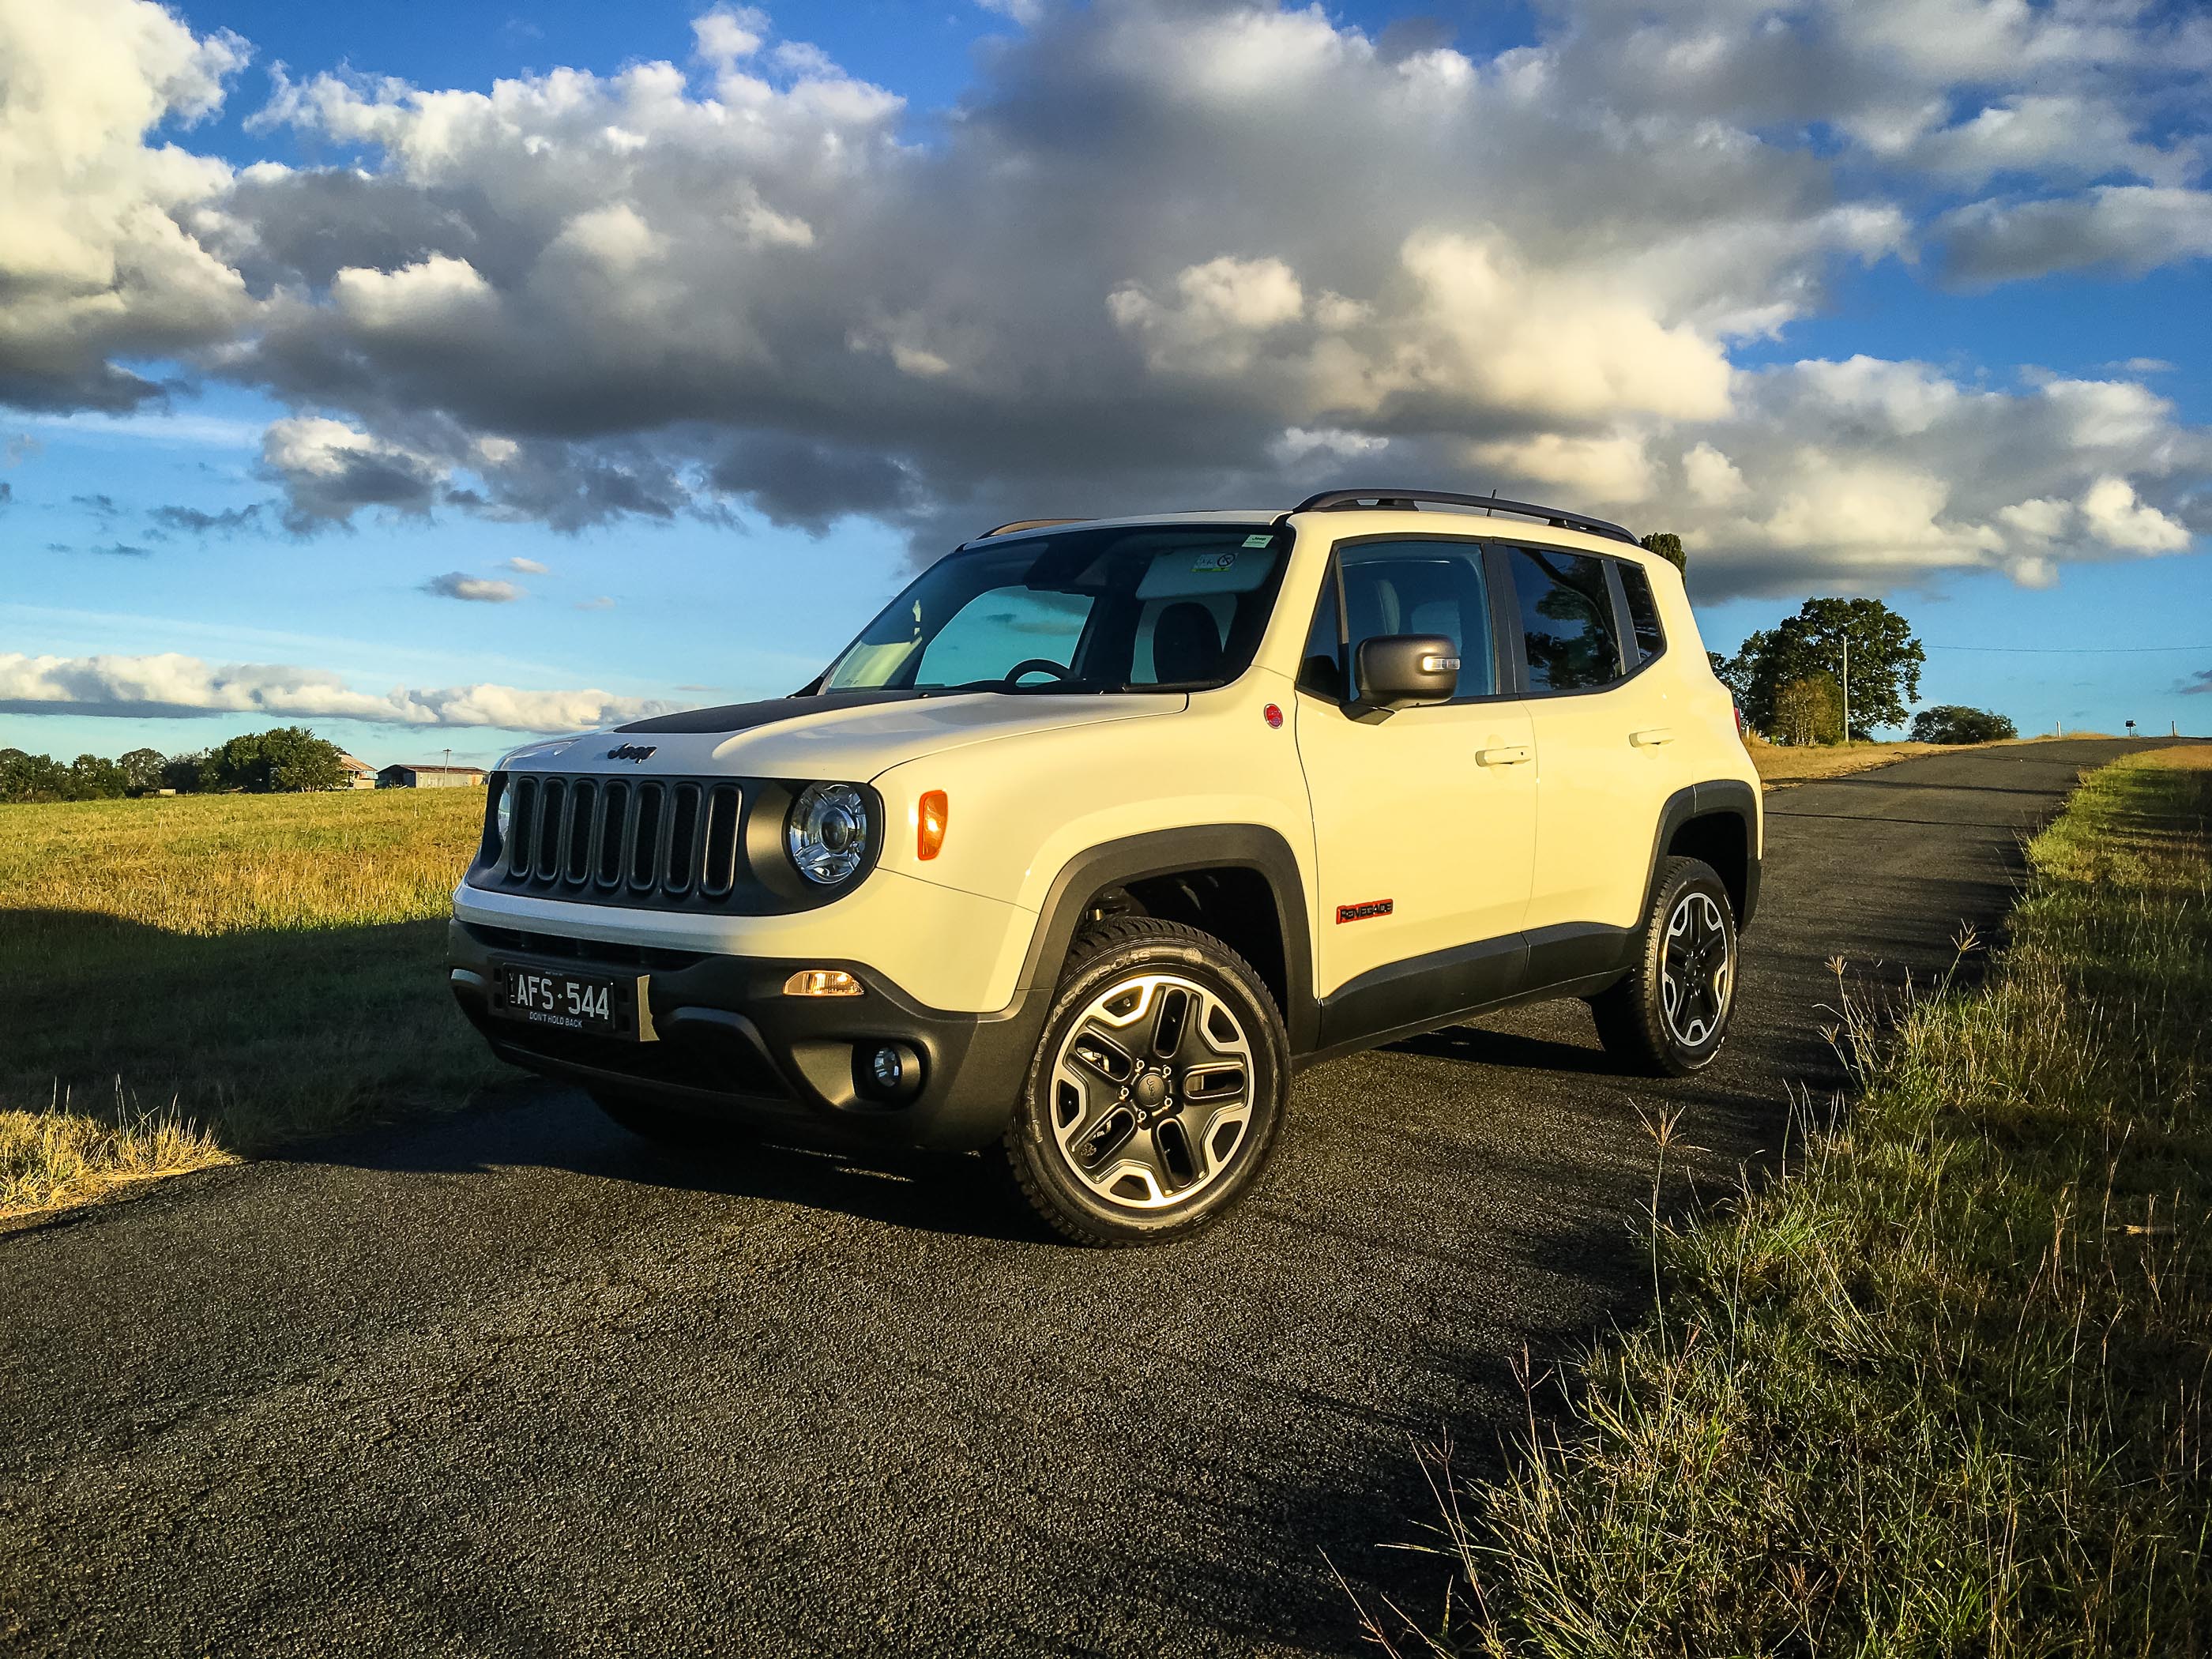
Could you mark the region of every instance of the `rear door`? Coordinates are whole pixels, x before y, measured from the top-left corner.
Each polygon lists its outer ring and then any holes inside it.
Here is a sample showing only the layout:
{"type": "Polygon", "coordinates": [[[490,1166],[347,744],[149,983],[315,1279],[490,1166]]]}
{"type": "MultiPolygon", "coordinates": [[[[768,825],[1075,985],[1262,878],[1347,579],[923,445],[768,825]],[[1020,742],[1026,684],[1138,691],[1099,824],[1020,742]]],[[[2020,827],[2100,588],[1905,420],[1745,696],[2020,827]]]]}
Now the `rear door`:
{"type": "Polygon", "coordinates": [[[1604,969],[1607,946],[1640,921],[1656,827],[1675,770],[1670,763],[1674,714],[1663,674],[1638,672],[1645,659],[1620,599],[1621,561],[1555,547],[1504,545],[1502,563],[1510,573],[1538,758],[1536,844],[1531,896],[1526,916],[1536,977],[1548,981],[1604,969]]]}
{"type": "Polygon", "coordinates": [[[1408,1024],[1508,994],[1520,974],[1519,933],[1530,889],[1535,847],[1536,783],[1529,711],[1509,687],[1491,582],[1480,543],[1445,538],[1391,538],[1338,544],[1336,553],[1349,621],[1340,648],[1336,580],[1323,584],[1300,678],[1296,729],[1315,822],[1318,889],[1316,989],[1323,1002],[1324,1044],[1408,1024]],[[1347,713],[1348,667],[1362,639],[1412,633],[1445,635],[1458,647],[1462,665],[1454,700],[1357,720],[1347,713]]]}

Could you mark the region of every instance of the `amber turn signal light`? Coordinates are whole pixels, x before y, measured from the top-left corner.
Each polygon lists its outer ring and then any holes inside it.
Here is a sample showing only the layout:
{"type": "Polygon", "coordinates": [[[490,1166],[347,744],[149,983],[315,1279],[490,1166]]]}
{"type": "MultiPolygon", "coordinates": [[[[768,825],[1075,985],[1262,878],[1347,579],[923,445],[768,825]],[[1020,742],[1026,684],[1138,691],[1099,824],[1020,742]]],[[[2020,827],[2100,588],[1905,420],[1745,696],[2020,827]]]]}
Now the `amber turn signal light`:
{"type": "Polygon", "coordinates": [[[854,975],[843,970],[826,969],[804,969],[794,973],[785,982],[782,993],[787,996],[805,997],[855,997],[864,994],[864,988],[854,975]]]}
{"type": "Polygon", "coordinates": [[[941,849],[946,830],[949,811],[948,796],[944,791],[930,791],[921,795],[916,814],[917,858],[925,861],[935,859],[941,849]]]}

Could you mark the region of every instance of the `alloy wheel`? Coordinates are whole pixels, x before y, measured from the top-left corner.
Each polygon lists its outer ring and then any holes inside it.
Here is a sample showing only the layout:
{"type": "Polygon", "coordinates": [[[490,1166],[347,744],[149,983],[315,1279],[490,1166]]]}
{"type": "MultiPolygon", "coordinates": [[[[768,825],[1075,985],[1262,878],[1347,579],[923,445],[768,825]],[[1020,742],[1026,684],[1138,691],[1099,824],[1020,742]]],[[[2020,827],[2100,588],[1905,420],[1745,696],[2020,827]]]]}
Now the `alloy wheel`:
{"type": "Polygon", "coordinates": [[[1251,1040],[1224,1000],[1192,979],[1173,973],[1143,973],[1118,981],[1093,998],[1069,1024],[1054,1060],[1050,1085],[1052,1141],[1069,1172],[1097,1198],[1116,1207],[1151,1211],[1186,1200],[1221,1178],[1245,1144],[1253,1113],[1251,1040]]]}
{"type": "Polygon", "coordinates": [[[1733,945],[1718,905],[1709,893],[1695,890],[1684,893],[1669,916],[1662,950],[1661,986],[1662,1011],[1669,1035],[1684,1048],[1698,1048],[1713,1039],[1727,1011],[1733,981],[1733,945]]]}

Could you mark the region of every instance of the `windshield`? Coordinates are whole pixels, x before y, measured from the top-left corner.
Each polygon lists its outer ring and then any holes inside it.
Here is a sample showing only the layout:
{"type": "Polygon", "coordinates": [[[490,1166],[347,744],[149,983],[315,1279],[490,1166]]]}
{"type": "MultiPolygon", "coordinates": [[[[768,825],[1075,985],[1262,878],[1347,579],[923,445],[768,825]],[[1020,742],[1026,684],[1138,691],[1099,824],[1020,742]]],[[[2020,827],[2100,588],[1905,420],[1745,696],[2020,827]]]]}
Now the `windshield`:
{"type": "Polygon", "coordinates": [[[1271,526],[1206,525],[1081,528],[957,551],[929,568],[877,617],[827,671],[821,690],[902,689],[1010,691],[1190,690],[1225,684],[1249,666],[1272,606],[1291,537],[1271,526]]]}

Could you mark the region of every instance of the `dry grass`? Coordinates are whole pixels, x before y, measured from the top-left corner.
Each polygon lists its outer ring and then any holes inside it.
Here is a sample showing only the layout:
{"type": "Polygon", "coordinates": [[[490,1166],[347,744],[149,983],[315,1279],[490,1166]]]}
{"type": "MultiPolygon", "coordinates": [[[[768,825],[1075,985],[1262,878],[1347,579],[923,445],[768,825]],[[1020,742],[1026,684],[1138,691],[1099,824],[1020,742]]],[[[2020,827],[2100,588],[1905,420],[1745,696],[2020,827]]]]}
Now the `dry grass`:
{"type": "Polygon", "coordinates": [[[1761,781],[1769,787],[1850,775],[1920,756],[1962,752],[1966,750],[2104,737],[2110,734],[2090,732],[2069,732],[2062,738],[2046,735],[1975,744],[1940,744],[1907,741],[1851,743],[1830,745],[1788,745],[1770,744],[1754,736],[1747,738],[1747,745],[1761,781]]]}
{"type": "Polygon", "coordinates": [[[120,1095],[108,1109],[97,1112],[78,1110],[70,1100],[57,1100],[42,1110],[0,1109],[0,1220],[87,1201],[137,1182],[237,1161],[214,1137],[171,1109],[144,1113],[120,1095]]]}
{"type": "Polygon", "coordinates": [[[449,895],[473,846],[483,805],[481,792],[386,791],[294,796],[216,796],[0,807],[0,998],[9,1010],[10,1039],[0,1057],[1,1213],[75,1200],[113,1182],[188,1166],[356,1122],[453,1105],[498,1072],[448,1000],[441,957],[449,895]],[[161,1103],[149,1117],[134,1102],[161,1103]]]}
{"type": "Polygon", "coordinates": [[[1770,744],[1753,737],[1747,738],[1747,745],[1761,781],[1769,786],[1844,775],[1921,755],[1957,751],[1960,748],[1987,745],[1945,745],[1906,742],[1859,742],[1831,745],[1788,745],[1770,744]]]}
{"type": "Polygon", "coordinates": [[[2095,775],[2030,850],[2033,875],[2007,952],[1979,989],[1925,997],[1893,1025],[1850,1003],[1838,963],[1842,1043],[1864,1089],[1849,1112],[1807,1110],[1783,1178],[1752,1187],[1721,1212],[1653,1234],[1662,1298],[1653,1317],[1576,1368],[1559,1425],[1531,1428],[1510,1475],[1488,1487],[1451,1487],[1444,1531],[1468,1598],[1443,1633],[1401,1632],[1400,1643],[1500,1655],[2187,1656],[2212,1646],[2212,763],[2201,750],[2127,759],[2095,775]]]}

